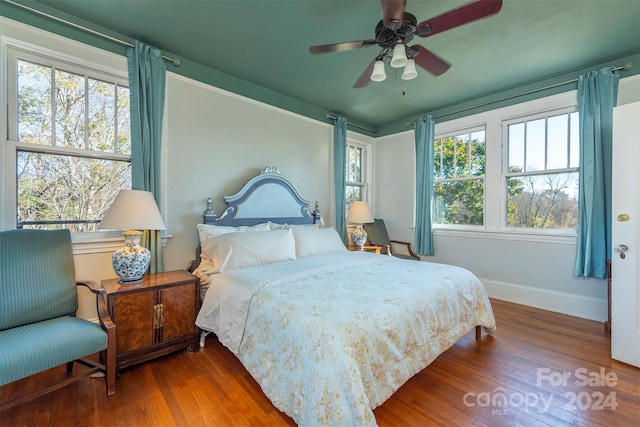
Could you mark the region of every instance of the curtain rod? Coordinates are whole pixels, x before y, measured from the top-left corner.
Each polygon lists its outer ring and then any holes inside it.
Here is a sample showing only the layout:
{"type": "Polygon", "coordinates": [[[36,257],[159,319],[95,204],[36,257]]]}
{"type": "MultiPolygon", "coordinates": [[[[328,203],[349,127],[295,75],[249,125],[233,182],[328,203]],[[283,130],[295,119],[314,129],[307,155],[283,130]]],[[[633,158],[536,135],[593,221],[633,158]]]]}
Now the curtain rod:
{"type": "MultiPolygon", "coordinates": [[[[433,117],[436,119],[452,115],[501,102],[524,96],[546,90],[577,82],[577,78],[536,89],[535,89],[522,93],[505,97],[495,100],[479,104],[439,115],[433,117]]],[[[612,67],[612,71],[628,70],[632,68],[632,63],[628,63],[623,66],[612,67]]],[[[411,122],[404,125],[407,127],[415,125],[418,122],[411,122]]]]}
{"type": "MultiPolygon", "coordinates": [[[[378,131],[373,129],[368,128],[357,124],[347,122],[348,125],[354,127],[362,129],[368,131],[372,133],[378,133],[378,131]]],[[[333,120],[337,119],[337,117],[330,114],[326,114],[326,117],[333,120]]]]}
{"type": "MultiPolygon", "coordinates": [[[[89,28],[58,17],[36,9],[10,0],[4,0],[5,2],[27,10],[31,12],[73,27],[114,42],[130,47],[135,47],[132,43],[108,35],[89,28]]],[[[166,55],[162,54],[162,58],[172,63],[176,66],[180,65],[180,60],[166,55]]]]}

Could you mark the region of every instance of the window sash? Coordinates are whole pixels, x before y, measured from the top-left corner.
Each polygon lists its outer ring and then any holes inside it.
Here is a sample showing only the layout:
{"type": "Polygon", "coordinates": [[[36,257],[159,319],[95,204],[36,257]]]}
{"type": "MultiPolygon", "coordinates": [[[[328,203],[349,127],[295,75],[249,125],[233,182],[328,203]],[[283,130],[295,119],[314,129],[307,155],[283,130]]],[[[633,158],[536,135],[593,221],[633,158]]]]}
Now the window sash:
{"type": "MultiPolygon", "coordinates": [[[[128,103],[128,78],[125,70],[112,70],[107,67],[98,67],[85,60],[57,53],[31,45],[11,41],[4,45],[7,68],[7,84],[5,94],[7,101],[7,122],[6,127],[7,149],[4,161],[7,183],[4,187],[9,190],[5,200],[7,204],[3,210],[3,223],[10,227],[17,226],[18,193],[11,188],[17,190],[18,178],[16,166],[20,152],[29,152],[49,155],[108,161],[109,163],[118,162],[131,163],[130,148],[130,136],[128,110],[128,104],[117,105],[122,94],[128,103]],[[48,119],[51,123],[51,140],[49,144],[42,144],[19,141],[18,92],[19,77],[18,72],[20,61],[40,65],[47,68],[51,93],[54,94],[56,71],[77,75],[81,79],[84,92],[83,107],[84,144],[80,147],[74,147],[55,144],[55,95],[47,107],[49,111],[48,119]],[[100,107],[99,114],[106,112],[110,120],[106,129],[97,134],[102,136],[107,135],[107,151],[91,149],[89,136],[92,117],[91,104],[94,99],[98,102],[92,104],[100,107]],[[101,93],[95,92],[96,98],[88,91],[92,84],[108,89],[113,88],[105,98],[101,93]],[[117,134],[123,131],[127,140],[124,153],[121,149],[123,143],[117,134]]],[[[90,235],[94,238],[99,238],[115,236],[121,233],[112,231],[98,232],[93,231],[82,237],[82,233],[75,233],[79,239],[84,240],[90,235]]],[[[80,218],[74,224],[95,223],[98,219],[80,218]]],[[[52,223],[66,223],[66,218],[58,218],[52,223]]],[[[100,137],[95,141],[102,142],[100,137]]],[[[131,177],[129,172],[129,187],[131,177]]]]}
{"type": "Polygon", "coordinates": [[[352,201],[359,200],[368,201],[369,197],[369,178],[370,148],[368,145],[354,142],[347,142],[347,156],[345,188],[345,215],[347,214],[352,201]],[[359,167],[359,173],[350,173],[349,169],[351,165],[352,156],[350,154],[351,149],[358,153],[360,157],[355,160],[359,167]],[[350,177],[360,178],[360,180],[349,180],[350,177]],[[355,190],[357,190],[358,195],[354,197],[355,190]]]}
{"type": "Polygon", "coordinates": [[[452,168],[453,176],[446,176],[442,171],[444,162],[442,149],[443,145],[439,144],[441,150],[434,152],[434,163],[440,163],[434,165],[434,192],[432,214],[433,227],[450,227],[473,228],[483,227],[486,222],[486,181],[484,173],[474,174],[474,169],[481,168],[483,171],[486,167],[487,139],[487,130],[485,125],[457,129],[439,134],[433,139],[435,141],[453,138],[457,141],[461,137],[466,147],[467,163],[462,169],[463,173],[458,169],[457,149],[453,152],[452,168]],[[455,188],[457,182],[464,186],[482,186],[482,193],[478,194],[482,201],[482,212],[472,212],[471,206],[466,206],[465,202],[473,202],[469,200],[444,200],[438,196],[438,189],[446,187],[455,188]],[[483,146],[484,150],[484,164],[479,166],[472,155],[472,148],[473,135],[484,132],[483,146]],[[447,213],[443,209],[444,205],[440,205],[445,201],[449,201],[452,211],[447,213]],[[459,222],[465,218],[469,222],[459,222]]]}
{"type": "MultiPolygon", "coordinates": [[[[577,215],[577,182],[580,168],[577,164],[579,155],[579,141],[577,108],[573,106],[568,108],[550,109],[539,113],[526,115],[511,119],[502,122],[504,141],[503,148],[502,193],[502,227],[509,230],[526,230],[536,232],[552,232],[556,230],[575,231],[575,227],[562,227],[563,225],[574,224],[573,220],[558,220],[552,225],[561,225],[558,227],[546,226],[547,222],[539,218],[537,214],[541,212],[550,217],[553,206],[549,207],[541,188],[536,186],[536,182],[548,176],[547,180],[560,179],[563,174],[573,178],[571,185],[563,194],[557,194],[557,198],[553,196],[555,192],[561,193],[563,189],[552,188],[551,182],[546,192],[552,195],[554,202],[567,203],[562,198],[567,197],[571,204],[575,203],[577,215]],[[539,134],[544,137],[544,141],[538,141],[538,145],[544,147],[542,167],[530,167],[527,163],[527,124],[533,122],[543,123],[544,127],[539,134]],[[514,204],[516,199],[511,193],[514,189],[509,187],[509,183],[517,182],[529,181],[528,189],[534,192],[528,193],[530,203],[535,203],[535,212],[520,212],[514,204]],[[566,117],[566,132],[564,141],[565,147],[550,148],[550,137],[549,122],[560,117],[566,117]],[[523,124],[524,139],[521,144],[519,139],[514,141],[518,146],[512,146],[511,126],[523,124]],[[518,156],[522,155],[523,163],[520,171],[513,171],[512,149],[517,149],[518,156]],[[566,155],[559,154],[566,162],[566,167],[557,167],[557,163],[549,156],[564,151],[566,155]],[[530,225],[518,225],[513,222],[527,223],[530,225]],[[515,222],[515,218],[525,219],[515,222]]],[[[573,209],[565,215],[556,215],[556,217],[572,217],[573,209]]]]}
{"type": "Polygon", "coordinates": [[[467,227],[475,227],[484,226],[486,212],[485,208],[486,192],[486,182],[484,177],[470,177],[466,178],[442,180],[438,182],[434,183],[434,188],[432,220],[434,225],[443,226],[448,226],[453,225],[467,227]],[[457,186],[461,190],[467,190],[471,187],[477,187],[481,187],[480,197],[482,206],[481,211],[475,211],[473,203],[478,201],[474,199],[463,191],[463,192],[448,200],[440,196],[440,189],[450,187],[449,192],[455,192],[457,186]],[[444,210],[446,201],[446,205],[448,209],[444,210]]]}
{"type": "Polygon", "coordinates": [[[22,60],[63,71],[81,75],[91,79],[111,83],[121,87],[128,88],[129,84],[128,77],[108,72],[92,66],[87,62],[77,58],[71,59],[61,59],[49,54],[38,53],[19,47],[11,45],[7,47],[7,87],[8,109],[8,140],[18,141],[18,116],[17,112],[18,100],[18,61],[22,60]]]}
{"type": "MultiPolygon", "coordinates": [[[[577,126],[577,107],[570,107],[546,110],[538,113],[523,115],[517,117],[502,121],[502,126],[504,142],[503,147],[504,151],[503,156],[503,173],[508,173],[511,153],[509,127],[513,125],[528,123],[543,120],[545,121],[544,143],[545,153],[545,168],[548,163],[548,131],[547,126],[548,119],[552,119],[556,117],[565,115],[569,116],[567,149],[568,151],[567,156],[568,160],[566,168],[560,168],[540,169],[540,171],[549,170],[567,170],[573,168],[578,168],[579,142],[576,138],[579,138],[577,126]],[[575,126],[571,126],[571,115],[576,112],[575,119],[575,126]]],[[[535,172],[535,170],[528,170],[525,164],[522,172],[535,172]]]]}

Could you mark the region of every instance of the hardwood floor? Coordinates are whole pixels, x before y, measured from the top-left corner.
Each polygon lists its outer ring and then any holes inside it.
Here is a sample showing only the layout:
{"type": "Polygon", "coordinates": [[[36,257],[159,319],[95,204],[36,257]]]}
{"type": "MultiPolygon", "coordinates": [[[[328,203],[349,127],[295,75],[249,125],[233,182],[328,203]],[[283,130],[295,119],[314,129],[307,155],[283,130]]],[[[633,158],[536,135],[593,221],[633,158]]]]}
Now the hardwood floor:
{"type": "MultiPolygon", "coordinates": [[[[640,369],[610,359],[610,341],[601,323],[566,316],[492,299],[499,331],[493,338],[485,335],[477,342],[472,331],[431,365],[411,379],[374,412],[380,426],[634,426],[640,421],[640,369]]],[[[234,355],[210,336],[204,349],[197,353],[180,352],[123,370],[114,396],[107,398],[103,379],[86,379],[33,401],[0,413],[0,426],[278,426],[296,425],[292,419],[275,409],[234,355]]],[[[65,373],[61,367],[0,388],[0,400],[5,401],[65,373]]]]}

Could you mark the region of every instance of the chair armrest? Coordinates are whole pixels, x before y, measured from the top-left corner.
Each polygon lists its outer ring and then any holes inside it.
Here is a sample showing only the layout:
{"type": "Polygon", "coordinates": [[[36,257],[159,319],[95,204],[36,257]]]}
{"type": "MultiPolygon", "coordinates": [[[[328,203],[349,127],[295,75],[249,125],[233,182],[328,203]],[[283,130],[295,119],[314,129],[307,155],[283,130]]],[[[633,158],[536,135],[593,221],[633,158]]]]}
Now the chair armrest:
{"type": "Polygon", "coordinates": [[[392,254],[391,249],[391,245],[385,244],[386,245],[376,244],[371,244],[371,246],[373,246],[378,247],[383,249],[383,252],[381,249],[381,253],[384,254],[391,256],[392,254]]]}
{"type": "Polygon", "coordinates": [[[406,246],[410,256],[415,259],[420,260],[420,257],[412,250],[411,243],[409,242],[394,240],[390,240],[392,243],[401,244],[405,246],[406,246]]]}
{"type": "Polygon", "coordinates": [[[99,320],[102,327],[108,334],[109,342],[115,344],[115,330],[116,326],[110,317],[105,299],[105,297],[97,294],[97,311],[99,320]],[[113,332],[113,339],[110,337],[113,332]]]}
{"type": "Polygon", "coordinates": [[[98,287],[96,283],[93,281],[87,280],[83,280],[85,281],[77,281],[76,284],[78,286],[83,286],[89,289],[92,293],[97,294],[101,294],[105,292],[106,291],[102,288],[98,287]]]}
{"type": "MultiPolygon", "coordinates": [[[[83,281],[77,281],[76,286],[83,286],[87,288],[96,295],[96,305],[98,316],[102,329],[106,331],[108,335],[115,334],[115,330],[116,325],[115,325],[110,317],[105,300],[106,290],[103,288],[99,288],[94,281],[87,280],[83,281]]],[[[109,341],[115,343],[115,335],[114,336],[113,341],[110,336],[108,337],[109,341]]]]}

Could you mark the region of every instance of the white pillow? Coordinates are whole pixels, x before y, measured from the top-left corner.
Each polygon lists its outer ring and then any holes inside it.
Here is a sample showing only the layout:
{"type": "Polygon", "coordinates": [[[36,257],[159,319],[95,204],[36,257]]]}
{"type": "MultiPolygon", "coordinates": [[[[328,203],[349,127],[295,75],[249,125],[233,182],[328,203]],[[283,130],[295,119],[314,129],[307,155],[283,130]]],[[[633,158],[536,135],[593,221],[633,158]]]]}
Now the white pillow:
{"type": "MultiPolygon", "coordinates": [[[[270,229],[269,223],[262,223],[252,226],[240,226],[236,227],[228,226],[222,226],[202,224],[197,224],[197,228],[201,245],[208,239],[225,234],[264,231],[269,231],[270,229]]],[[[201,261],[198,268],[204,275],[211,274],[217,272],[209,255],[203,250],[201,252],[201,261]]]]}
{"type": "Polygon", "coordinates": [[[315,228],[303,227],[301,228],[293,228],[293,234],[295,241],[296,257],[299,258],[315,255],[330,253],[348,251],[338,234],[334,228],[315,228]]]}
{"type": "Polygon", "coordinates": [[[236,227],[228,226],[222,226],[202,224],[197,224],[197,228],[198,230],[200,243],[203,243],[209,238],[229,233],[244,232],[263,231],[267,231],[271,230],[269,223],[265,223],[259,224],[252,226],[240,226],[236,227]]]}
{"type": "Polygon", "coordinates": [[[275,223],[269,222],[270,229],[273,230],[278,230],[292,228],[290,229],[299,228],[319,228],[319,224],[292,224],[294,225],[275,223]]]}
{"type": "Polygon", "coordinates": [[[200,279],[200,285],[201,291],[204,286],[209,285],[209,276],[208,271],[206,265],[204,265],[203,265],[202,261],[201,264],[191,273],[200,279]]]}
{"type": "Polygon", "coordinates": [[[295,242],[291,230],[276,230],[265,232],[237,233],[223,234],[206,240],[202,246],[202,250],[210,257],[213,267],[210,273],[222,272],[241,268],[285,261],[295,259],[295,242]]]}

